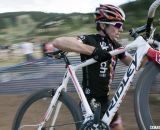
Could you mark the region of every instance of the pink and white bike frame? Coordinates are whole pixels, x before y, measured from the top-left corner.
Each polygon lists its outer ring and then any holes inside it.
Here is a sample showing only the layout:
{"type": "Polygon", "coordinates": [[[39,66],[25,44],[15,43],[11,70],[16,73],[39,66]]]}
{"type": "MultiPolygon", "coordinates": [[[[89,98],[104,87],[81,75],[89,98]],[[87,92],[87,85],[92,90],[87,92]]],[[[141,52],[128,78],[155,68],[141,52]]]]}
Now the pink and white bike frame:
{"type": "MultiPolygon", "coordinates": [[[[137,50],[130,65],[121,82],[120,83],[115,95],[111,101],[111,103],[108,109],[102,119],[102,121],[109,125],[113,117],[115,112],[117,111],[119,107],[121,102],[130,86],[130,84],[137,70],[138,72],[139,68],[139,67],[143,58],[146,54],[150,56],[151,50],[151,48],[153,53],[155,54],[160,53],[155,50],[153,50],[149,45],[140,35],[136,40],[131,43],[124,48],[119,48],[110,52],[111,55],[113,56],[124,52],[131,49],[136,48],[137,48],[137,50]]],[[[78,69],[88,65],[92,64],[96,62],[94,59],[90,59],[76,66],[71,66],[73,65],[68,66],[68,71],[75,86],[77,92],[83,104],[86,111],[86,117],[90,117],[94,115],[93,114],[86,99],[81,87],[76,76],[75,71],[78,69]]],[[[154,58],[153,60],[158,62],[157,58],[154,58]]],[[[87,121],[87,118],[86,119],[87,121]]]]}
{"type": "MultiPolygon", "coordinates": [[[[118,109],[130,86],[130,84],[134,76],[139,69],[142,60],[144,56],[144,55],[148,54],[147,55],[152,58],[152,60],[158,63],[160,63],[159,60],[159,52],[151,48],[147,41],[144,40],[143,37],[139,36],[131,43],[125,47],[123,48],[119,48],[110,52],[110,53],[112,56],[117,55],[131,49],[137,48],[137,50],[133,58],[133,60],[130,64],[128,69],[125,74],[121,82],[120,83],[118,88],[115,94],[112,99],[109,108],[108,106],[108,110],[106,107],[106,112],[103,117],[102,120],[102,121],[108,125],[109,125],[116,112],[118,109]],[[152,56],[152,54],[155,55],[157,56],[152,56]]],[[[71,78],[77,92],[86,112],[85,116],[84,114],[85,119],[84,122],[85,122],[94,117],[93,112],[92,112],[90,107],[85,96],[81,86],[79,82],[78,81],[76,74],[76,71],[81,68],[97,62],[93,59],[90,59],[77,65],[71,65],[67,66],[67,70],[64,76],[61,86],[57,89],[55,94],[53,97],[49,107],[43,120],[41,123],[40,127],[42,127],[49,118],[51,114],[54,107],[52,106],[56,106],[56,113],[53,118],[52,124],[53,126],[55,122],[59,112],[61,106],[61,102],[58,103],[58,105],[56,105],[57,102],[60,94],[62,90],[68,91],[67,90],[67,86],[69,79],[70,78],[71,78]]]]}
{"type": "MultiPolygon", "coordinates": [[[[157,51],[153,49],[149,46],[150,41],[146,41],[142,38],[144,37],[139,36],[131,43],[124,48],[120,48],[112,51],[109,53],[113,56],[124,52],[131,49],[137,48],[137,50],[130,65],[125,74],[121,82],[120,83],[118,88],[115,94],[112,99],[109,107],[104,115],[102,119],[102,121],[108,125],[109,125],[112,119],[119,107],[130,86],[130,84],[134,76],[139,69],[141,63],[144,56],[147,55],[151,60],[160,64],[160,51],[157,51]]],[[[76,76],[76,70],[85,66],[92,64],[96,62],[93,58],[77,65],[69,65],[63,79],[62,85],[58,88],[55,94],[52,99],[49,107],[45,115],[43,121],[39,124],[38,130],[40,130],[45,123],[49,118],[51,115],[54,106],[56,106],[56,113],[53,118],[51,126],[52,124],[53,126],[57,117],[61,106],[61,102],[58,102],[58,105],[56,105],[57,102],[60,94],[62,90],[68,91],[67,90],[67,85],[70,77],[71,77],[77,92],[86,112],[84,122],[88,121],[92,116],[93,118],[93,114],[88,103],[81,87],[76,76]]],[[[160,4],[160,0],[156,0],[151,6],[148,13],[148,18],[153,18],[155,14],[155,12],[157,8],[160,4]]],[[[153,39],[148,39],[151,40],[153,39]]]]}

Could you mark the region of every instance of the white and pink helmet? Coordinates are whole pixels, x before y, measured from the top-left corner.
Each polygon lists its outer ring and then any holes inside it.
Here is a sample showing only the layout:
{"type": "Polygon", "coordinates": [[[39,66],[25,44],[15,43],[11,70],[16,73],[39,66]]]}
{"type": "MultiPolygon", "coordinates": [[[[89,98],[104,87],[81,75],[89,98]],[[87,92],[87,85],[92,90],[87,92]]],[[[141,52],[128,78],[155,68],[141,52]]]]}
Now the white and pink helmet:
{"type": "Polygon", "coordinates": [[[125,15],[122,9],[116,6],[108,4],[103,5],[101,4],[100,6],[96,8],[95,15],[95,19],[96,23],[103,23],[108,22],[106,23],[112,22],[110,23],[115,22],[122,22],[122,24],[125,20],[125,15]]]}

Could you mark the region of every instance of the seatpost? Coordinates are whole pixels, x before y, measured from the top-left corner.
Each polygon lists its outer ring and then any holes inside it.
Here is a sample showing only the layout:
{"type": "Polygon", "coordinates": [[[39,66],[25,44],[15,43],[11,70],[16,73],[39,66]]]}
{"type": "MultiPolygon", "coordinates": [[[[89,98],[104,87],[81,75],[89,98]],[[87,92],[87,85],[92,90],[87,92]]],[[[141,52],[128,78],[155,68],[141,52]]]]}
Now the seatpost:
{"type": "Polygon", "coordinates": [[[58,55],[58,59],[59,59],[63,58],[66,64],[66,69],[69,64],[70,66],[70,62],[68,58],[65,53],[67,53],[61,50],[57,50],[51,53],[53,57],[53,55],[58,55]]]}
{"type": "Polygon", "coordinates": [[[69,64],[70,66],[70,62],[67,56],[63,53],[62,54],[61,53],[62,57],[64,60],[66,64],[66,68],[65,66],[66,69],[69,64]]]}

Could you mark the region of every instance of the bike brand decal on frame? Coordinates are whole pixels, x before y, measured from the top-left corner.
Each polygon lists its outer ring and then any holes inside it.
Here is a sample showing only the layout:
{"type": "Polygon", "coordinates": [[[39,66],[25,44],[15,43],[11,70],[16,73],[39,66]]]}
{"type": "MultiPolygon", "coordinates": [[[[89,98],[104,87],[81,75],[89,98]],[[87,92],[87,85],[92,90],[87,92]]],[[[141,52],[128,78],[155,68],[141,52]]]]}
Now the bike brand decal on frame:
{"type": "Polygon", "coordinates": [[[137,54],[135,54],[135,58],[130,65],[124,77],[119,86],[117,91],[116,91],[115,95],[111,101],[110,105],[107,111],[106,112],[106,113],[109,118],[110,113],[109,113],[115,106],[118,100],[123,92],[124,88],[127,84],[128,83],[131,76],[134,75],[134,71],[136,70],[137,66],[137,54]]]}

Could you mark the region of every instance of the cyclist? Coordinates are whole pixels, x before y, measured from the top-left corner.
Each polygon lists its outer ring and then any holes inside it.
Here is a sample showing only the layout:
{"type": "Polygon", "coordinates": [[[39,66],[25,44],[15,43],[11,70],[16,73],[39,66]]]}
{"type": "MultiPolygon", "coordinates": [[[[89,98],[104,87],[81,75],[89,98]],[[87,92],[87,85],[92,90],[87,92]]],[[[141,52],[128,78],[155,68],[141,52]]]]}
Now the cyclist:
{"type": "MultiPolygon", "coordinates": [[[[76,37],[63,37],[57,38],[51,42],[56,48],[66,51],[72,52],[76,52],[81,54],[81,59],[82,61],[86,60],[90,58],[93,58],[98,61],[98,62],[89,66],[84,67],[83,70],[83,81],[82,83],[84,92],[88,101],[90,105],[94,100],[94,104],[101,104],[101,111],[103,115],[106,110],[106,106],[108,106],[109,102],[109,91],[111,82],[113,78],[114,71],[118,58],[124,63],[128,66],[132,58],[124,53],[112,57],[112,56],[107,52],[122,46],[117,41],[121,32],[123,31],[122,25],[125,20],[125,15],[121,8],[111,5],[105,4],[107,5],[100,5],[100,6],[96,8],[95,15],[96,28],[98,32],[97,34],[85,35],[80,36],[76,37]]],[[[117,112],[111,123],[111,126],[112,130],[121,130],[125,129],[123,127],[121,118],[117,112]]]]}

